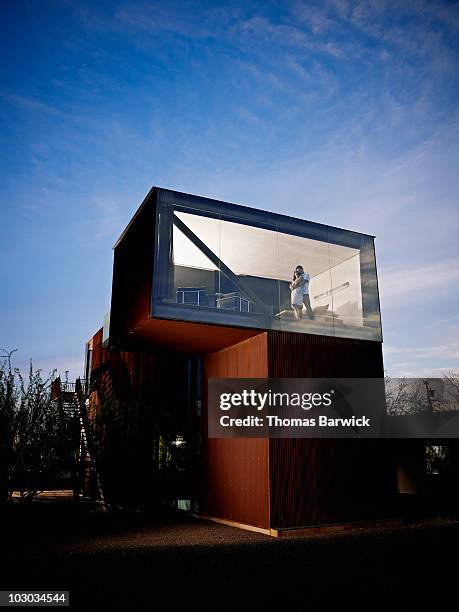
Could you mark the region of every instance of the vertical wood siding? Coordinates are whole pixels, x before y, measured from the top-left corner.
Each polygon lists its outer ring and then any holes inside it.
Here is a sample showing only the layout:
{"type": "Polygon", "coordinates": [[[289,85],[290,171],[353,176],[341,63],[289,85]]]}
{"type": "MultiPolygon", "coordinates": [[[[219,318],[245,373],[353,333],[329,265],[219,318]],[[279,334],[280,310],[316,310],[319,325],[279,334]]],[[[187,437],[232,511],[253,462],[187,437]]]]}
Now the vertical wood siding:
{"type": "MultiPolygon", "coordinates": [[[[390,441],[382,440],[276,439],[271,439],[269,445],[271,527],[289,527],[338,522],[384,517],[391,514],[395,483],[390,453],[390,441]]],[[[382,346],[376,342],[274,331],[268,333],[268,375],[273,378],[306,377],[353,377],[358,378],[383,376],[382,346]]]]}
{"type": "MultiPolygon", "coordinates": [[[[267,439],[207,439],[207,399],[204,395],[203,426],[203,470],[202,491],[200,512],[204,515],[222,518],[269,529],[269,444],[267,439]]],[[[229,377],[234,378],[265,378],[268,372],[267,347],[267,333],[262,333],[250,339],[204,357],[203,376],[205,395],[209,378],[229,377]]]]}

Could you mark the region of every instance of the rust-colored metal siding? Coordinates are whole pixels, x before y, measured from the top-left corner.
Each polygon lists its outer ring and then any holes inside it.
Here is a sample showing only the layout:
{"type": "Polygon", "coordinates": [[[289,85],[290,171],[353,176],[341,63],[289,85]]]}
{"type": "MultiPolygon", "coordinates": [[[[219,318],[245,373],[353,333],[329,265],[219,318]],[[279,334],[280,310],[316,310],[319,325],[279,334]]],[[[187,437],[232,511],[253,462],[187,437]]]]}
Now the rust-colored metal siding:
{"type": "MultiPolygon", "coordinates": [[[[381,376],[383,372],[381,345],[373,342],[278,332],[262,332],[253,337],[207,355],[203,359],[203,403],[202,470],[200,504],[201,514],[266,528],[296,527],[386,517],[392,514],[392,502],[397,488],[390,441],[380,440],[236,439],[207,439],[207,379],[213,377],[366,377],[381,376]]],[[[102,329],[89,341],[93,351],[92,369],[109,364],[117,390],[121,395],[129,389],[145,394],[144,401],[155,402],[163,355],[107,350],[102,347],[102,329]]]]}
{"type": "Polygon", "coordinates": [[[153,189],[147,197],[125,233],[115,246],[114,253],[110,329],[110,341],[113,346],[122,346],[125,339],[141,322],[146,320],[150,317],[153,274],[153,265],[155,226],[155,209],[156,193],[153,189]]]}
{"type": "Polygon", "coordinates": [[[384,374],[382,352],[382,345],[378,342],[289,332],[271,331],[268,334],[269,376],[273,378],[319,377],[350,377],[361,378],[382,377],[384,374]]]}
{"type": "Polygon", "coordinates": [[[121,347],[125,350],[137,352],[148,351],[156,351],[169,354],[174,353],[184,355],[203,355],[212,353],[233,345],[251,337],[258,335],[261,331],[244,328],[226,327],[207,324],[154,318],[149,318],[139,324],[129,332],[128,336],[121,342],[121,347]]]}
{"type": "Polygon", "coordinates": [[[101,327],[92,337],[89,342],[89,345],[92,351],[92,362],[91,366],[93,370],[100,366],[105,361],[106,357],[105,352],[102,346],[103,329],[101,327]]]}
{"type": "MultiPolygon", "coordinates": [[[[271,527],[291,527],[327,523],[343,522],[389,516],[392,512],[391,504],[395,490],[395,477],[390,455],[390,442],[385,440],[271,439],[269,443],[270,489],[270,517],[271,527]]],[[[376,342],[274,331],[268,333],[268,371],[271,378],[306,377],[378,377],[383,375],[382,346],[376,342]]]]}
{"type": "Polygon", "coordinates": [[[130,398],[133,394],[137,400],[154,405],[160,376],[159,371],[159,358],[157,354],[136,352],[120,351],[104,348],[102,344],[102,328],[91,338],[89,344],[92,351],[92,357],[91,372],[102,366],[109,367],[111,371],[111,376],[118,399],[130,398]]]}
{"type": "Polygon", "coordinates": [[[395,472],[390,454],[390,440],[271,439],[269,448],[270,476],[270,505],[271,527],[291,527],[330,523],[338,523],[389,517],[393,515],[396,490],[395,472]]]}
{"type": "MultiPolygon", "coordinates": [[[[207,399],[205,397],[203,415],[203,475],[200,514],[216,517],[269,529],[269,441],[265,439],[208,439],[207,434],[207,399]]],[[[221,377],[234,378],[244,377],[265,378],[268,372],[267,345],[267,334],[263,332],[256,336],[227,348],[206,356],[203,361],[204,388],[206,392],[208,379],[221,377]]]]}

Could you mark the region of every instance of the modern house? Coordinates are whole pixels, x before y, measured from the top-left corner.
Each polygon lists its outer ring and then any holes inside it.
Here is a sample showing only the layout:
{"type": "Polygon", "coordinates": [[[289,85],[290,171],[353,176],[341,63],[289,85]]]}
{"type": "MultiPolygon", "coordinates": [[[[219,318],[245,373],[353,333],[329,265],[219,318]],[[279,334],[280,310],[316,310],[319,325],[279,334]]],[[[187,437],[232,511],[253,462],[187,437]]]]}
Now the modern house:
{"type": "Polygon", "coordinates": [[[87,378],[91,380],[92,416],[109,415],[102,427],[106,441],[104,458],[106,486],[114,498],[174,503],[199,515],[270,533],[315,526],[390,518],[396,515],[397,477],[392,442],[385,440],[265,439],[216,439],[207,437],[207,384],[208,378],[383,377],[382,338],[374,243],[374,237],[265,211],[153,187],[115,245],[110,317],[87,345],[87,378]],[[300,264],[310,276],[310,300],[314,316],[295,317],[290,301],[290,284],[294,268],[300,264]],[[116,435],[109,434],[112,422],[119,422],[116,435]]]}

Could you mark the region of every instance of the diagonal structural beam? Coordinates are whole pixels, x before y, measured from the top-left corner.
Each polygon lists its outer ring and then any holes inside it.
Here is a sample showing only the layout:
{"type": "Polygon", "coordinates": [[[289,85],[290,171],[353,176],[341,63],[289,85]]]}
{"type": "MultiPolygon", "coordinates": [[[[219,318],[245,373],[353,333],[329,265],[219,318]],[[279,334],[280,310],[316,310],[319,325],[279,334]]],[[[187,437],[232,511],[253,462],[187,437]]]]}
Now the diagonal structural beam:
{"type": "Polygon", "coordinates": [[[256,304],[262,313],[267,314],[272,314],[270,308],[264,304],[252,289],[225,264],[215,254],[185,223],[174,214],[173,217],[173,224],[200,250],[225,276],[229,280],[236,286],[239,291],[256,304]]]}

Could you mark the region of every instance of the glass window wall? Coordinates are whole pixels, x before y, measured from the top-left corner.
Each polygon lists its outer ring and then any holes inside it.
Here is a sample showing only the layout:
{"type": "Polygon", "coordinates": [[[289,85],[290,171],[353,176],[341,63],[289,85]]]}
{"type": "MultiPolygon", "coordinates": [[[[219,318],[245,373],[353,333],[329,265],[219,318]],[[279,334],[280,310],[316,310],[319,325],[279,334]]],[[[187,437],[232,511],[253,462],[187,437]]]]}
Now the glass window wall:
{"type": "Polygon", "coordinates": [[[155,317],[265,329],[275,329],[324,335],[381,340],[379,305],[373,238],[362,234],[246,208],[199,198],[176,202],[171,199],[158,200],[152,312],[155,317]]]}

